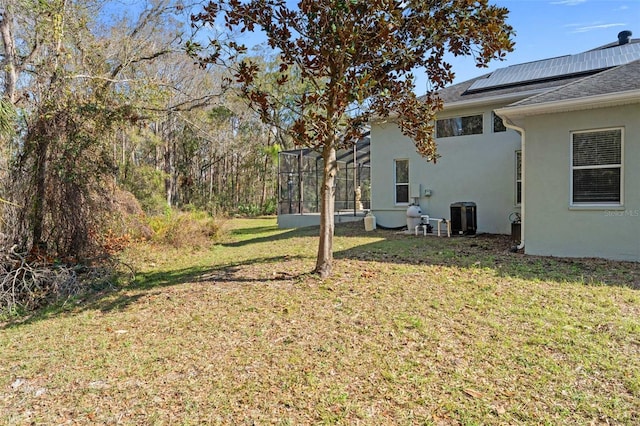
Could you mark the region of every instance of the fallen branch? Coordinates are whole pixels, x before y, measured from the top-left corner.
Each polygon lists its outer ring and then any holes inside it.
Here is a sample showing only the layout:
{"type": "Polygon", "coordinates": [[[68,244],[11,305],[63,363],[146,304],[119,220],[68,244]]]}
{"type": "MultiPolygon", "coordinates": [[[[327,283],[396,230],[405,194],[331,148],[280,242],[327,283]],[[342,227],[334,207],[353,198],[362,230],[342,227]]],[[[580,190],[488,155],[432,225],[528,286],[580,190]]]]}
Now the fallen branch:
{"type": "MultiPolygon", "coordinates": [[[[11,314],[20,310],[31,311],[47,304],[70,298],[90,289],[111,287],[115,285],[115,280],[120,263],[110,257],[96,259],[89,265],[79,264],[75,265],[53,264],[30,258],[26,253],[16,252],[16,245],[0,256],[0,311],[11,314]]],[[[134,271],[129,268],[131,276],[134,271]]]]}

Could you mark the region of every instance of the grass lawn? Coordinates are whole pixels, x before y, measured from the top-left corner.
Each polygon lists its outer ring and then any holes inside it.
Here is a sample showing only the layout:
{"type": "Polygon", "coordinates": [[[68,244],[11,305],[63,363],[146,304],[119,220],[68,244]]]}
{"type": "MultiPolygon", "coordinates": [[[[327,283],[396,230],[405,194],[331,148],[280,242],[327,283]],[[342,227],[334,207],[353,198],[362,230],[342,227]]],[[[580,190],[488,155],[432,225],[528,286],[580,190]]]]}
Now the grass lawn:
{"type": "Polygon", "coordinates": [[[307,273],[314,267],[318,229],[277,230],[274,219],[231,219],[223,242],[207,250],[175,250],[139,245],[124,256],[138,271],[134,283],[42,312],[24,321],[0,325],[0,424],[181,424],[518,425],[640,424],[640,265],[634,263],[531,257],[509,252],[509,238],[483,235],[473,238],[416,237],[380,230],[365,233],[361,225],[338,226],[335,242],[335,274],[325,281],[307,273]]]}

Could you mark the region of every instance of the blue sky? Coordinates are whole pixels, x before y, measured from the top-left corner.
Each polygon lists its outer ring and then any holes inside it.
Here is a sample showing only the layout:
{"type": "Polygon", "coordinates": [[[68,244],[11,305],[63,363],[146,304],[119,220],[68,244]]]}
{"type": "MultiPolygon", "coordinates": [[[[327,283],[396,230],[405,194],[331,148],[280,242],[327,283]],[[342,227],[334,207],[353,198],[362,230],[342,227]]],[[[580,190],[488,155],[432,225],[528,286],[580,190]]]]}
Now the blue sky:
{"type": "MultiPolygon", "coordinates": [[[[634,33],[632,38],[640,38],[640,0],[490,0],[490,3],[509,8],[508,22],[516,31],[515,50],[508,54],[505,61],[493,61],[488,68],[477,68],[471,58],[452,58],[451,62],[456,75],[455,84],[483,74],[495,69],[515,64],[578,53],[616,41],[619,31],[630,30],[634,33]]],[[[427,79],[423,72],[416,72],[416,92],[419,96],[427,91],[427,79]]],[[[254,34],[246,37],[256,37],[254,34]]]]}
{"type": "MultiPolygon", "coordinates": [[[[612,42],[617,42],[617,34],[621,31],[630,29],[633,33],[632,38],[640,38],[640,0],[493,0],[492,3],[507,7],[510,11],[508,22],[516,31],[515,50],[507,55],[506,61],[493,61],[488,69],[477,69],[470,58],[456,59],[452,61],[456,75],[455,83],[467,80],[495,69],[515,64],[582,52],[612,42]]],[[[426,78],[417,72],[416,93],[421,94],[427,91],[426,78]]]]}
{"type": "MultiPolygon", "coordinates": [[[[491,3],[506,7],[510,10],[508,21],[516,31],[515,50],[508,54],[505,61],[493,61],[488,68],[480,69],[475,67],[472,58],[452,58],[451,62],[456,75],[455,84],[486,73],[492,70],[510,65],[583,52],[605,44],[617,41],[617,34],[622,30],[631,30],[633,34],[632,38],[640,38],[640,0],[490,0],[491,3]]],[[[109,0],[116,11],[131,13],[132,7],[140,6],[140,0],[109,0]]],[[[427,90],[427,81],[424,73],[416,72],[416,94],[424,94],[427,90]]],[[[246,34],[240,39],[250,46],[265,39],[261,34],[246,34]]],[[[287,0],[292,6],[298,0],[287,0]]]]}

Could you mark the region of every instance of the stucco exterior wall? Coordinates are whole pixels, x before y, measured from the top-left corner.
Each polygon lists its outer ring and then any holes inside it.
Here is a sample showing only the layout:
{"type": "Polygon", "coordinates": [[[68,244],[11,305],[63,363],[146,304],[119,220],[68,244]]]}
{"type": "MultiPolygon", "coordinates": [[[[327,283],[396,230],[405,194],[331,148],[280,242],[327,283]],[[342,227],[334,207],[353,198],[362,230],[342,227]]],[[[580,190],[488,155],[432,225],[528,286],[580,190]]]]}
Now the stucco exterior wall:
{"type": "Polygon", "coordinates": [[[477,218],[478,232],[510,234],[512,229],[509,220],[510,213],[521,210],[516,206],[515,189],[515,152],[520,149],[520,134],[509,129],[505,132],[493,133],[491,110],[504,105],[492,105],[479,108],[450,110],[439,114],[439,119],[483,113],[484,133],[480,135],[472,135],[437,139],[439,157],[436,164],[429,163],[416,152],[414,143],[402,134],[395,123],[373,123],[371,130],[371,208],[379,224],[386,227],[398,227],[406,224],[406,205],[394,205],[394,159],[409,159],[410,194],[420,191],[418,202],[424,214],[434,217],[450,219],[450,205],[455,202],[468,201],[477,203],[477,218]],[[425,196],[425,189],[431,190],[431,196],[425,196]]]}
{"type": "Polygon", "coordinates": [[[525,118],[524,126],[526,130],[525,165],[525,252],[529,254],[574,257],[599,257],[622,260],[640,260],[640,104],[534,116],[525,118]],[[623,206],[619,208],[605,207],[576,208],[570,206],[570,186],[571,172],[570,165],[571,131],[594,130],[612,127],[623,127],[623,206]]]}

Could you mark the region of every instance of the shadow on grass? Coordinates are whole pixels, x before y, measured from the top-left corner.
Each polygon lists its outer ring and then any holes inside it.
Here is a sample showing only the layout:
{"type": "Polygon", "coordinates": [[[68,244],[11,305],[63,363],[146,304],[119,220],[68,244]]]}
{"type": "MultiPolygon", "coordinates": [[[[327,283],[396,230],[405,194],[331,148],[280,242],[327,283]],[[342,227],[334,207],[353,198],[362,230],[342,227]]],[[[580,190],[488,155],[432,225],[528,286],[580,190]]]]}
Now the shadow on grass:
{"type": "Polygon", "coordinates": [[[302,256],[274,256],[231,263],[210,268],[206,267],[195,267],[164,271],[158,271],[138,274],[133,282],[129,284],[101,291],[91,292],[63,303],[57,303],[34,312],[30,315],[5,323],[0,329],[6,329],[20,326],[63,315],[75,315],[86,310],[98,310],[104,313],[125,309],[146,295],[152,290],[189,283],[218,285],[225,283],[240,284],[265,283],[287,279],[295,279],[299,277],[292,274],[255,277],[243,277],[238,274],[243,266],[261,264],[280,264],[284,262],[302,258],[302,256]]]}
{"type": "MultiPolygon", "coordinates": [[[[458,237],[452,238],[424,237],[383,230],[377,230],[365,233],[359,225],[336,226],[336,238],[376,238],[375,242],[362,243],[348,249],[334,252],[335,259],[418,265],[434,265],[469,269],[478,268],[492,270],[499,277],[537,281],[576,282],[588,285],[609,285],[640,289],[640,264],[631,262],[619,262],[600,259],[582,259],[529,256],[509,251],[513,244],[508,236],[483,234],[472,238],[458,237]]],[[[275,275],[254,278],[241,275],[243,266],[262,264],[280,265],[287,261],[304,258],[300,255],[253,258],[242,262],[233,262],[213,267],[195,267],[139,274],[132,284],[89,294],[63,304],[54,305],[4,325],[0,328],[14,327],[61,315],[72,315],[85,310],[98,310],[105,312],[124,309],[137,301],[151,290],[188,283],[231,283],[240,284],[263,283],[281,279],[296,279],[296,276],[279,277],[275,275]]],[[[265,242],[276,242],[299,237],[317,237],[319,227],[310,227],[251,238],[246,240],[224,243],[223,247],[237,248],[265,242]]],[[[273,227],[241,228],[236,235],[249,235],[264,234],[273,231],[273,227]]],[[[300,244],[309,244],[306,240],[300,244]]],[[[292,244],[291,251],[296,249],[292,244]]]]}
{"type": "MultiPolygon", "coordinates": [[[[381,240],[372,243],[362,244],[352,248],[333,253],[336,259],[349,259],[384,262],[400,264],[414,264],[437,265],[462,268],[486,268],[494,270],[497,276],[531,280],[563,282],[576,282],[592,285],[602,285],[619,286],[640,289],[640,264],[633,262],[612,261],[604,259],[588,258],[563,258],[526,255],[510,251],[515,244],[508,235],[482,234],[470,237],[439,238],[435,236],[417,236],[396,231],[379,229],[366,233],[361,222],[336,224],[335,233],[336,237],[349,238],[375,237],[381,240]]],[[[222,244],[227,247],[240,247],[263,242],[272,242],[299,237],[314,237],[318,235],[319,226],[289,230],[273,235],[257,237],[241,241],[222,244]]]]}
{"type": "MultiPolygon", "coordinates": [[[[239,247],[266,242],[274,242],[299,237],[318,236],[319,230],[319,226],[308,227],[288,230],[265,236],[258,236],[254,238],[242,239],[238,241],[224,242],[220,243],[224,247],[239,247]]],[[[276,231],[270,227],[259,227],[257,228],[251,228],[239,229],[231,231],[231,235],[239,236],[254,235],[257,233],[263,233],[276,231]],[[244,232],[249,229],[257,229],[259,232],[244,232]]]]}
{"type": "Polygon", "coordinates": [[[243,266],[260,264],[279,264],[284,262],[303,258],[301,256],[276,256],[247,260],[240,262],[236,262],[210,268],[206,267],[195,267],[176,270],[151,272],[139,274],[134,283],[123,288],[134,290],[145,290],[189,283],[222,283],[227,282],[234,283],[239,283],[262,282],[269,281],[273,278],[267,277],[257,277],[253,278],[240,276],[237,274],[243,266]]]}
{"type": "Polygon", "coordinates": [[[359,246],[335,253],[335,258],[417,265],[436,265],[460,268],[480,268],[493,270],[497,276],[538,281],[577,282],[592,285],[604,285],[619,286],[640,289],[640,264],[633,262],[614,261],[592,258],[563,258],[526,255],[511,251],[514,244],[507,235],[480,234],[472,238],[466,237],[439,238],[435,236],[424,237],[387,231],[374,231],[376,236],[383,237],[383,240],[359,246]]]}
{"type": "Polygon", "coordinates": [[[263,234],[269,232],[274,232],[278,231],[277,226],[258,226],[260,227],[242,228],[237,228],[230,231],[230,234],[236,236],[263,234]]]}

